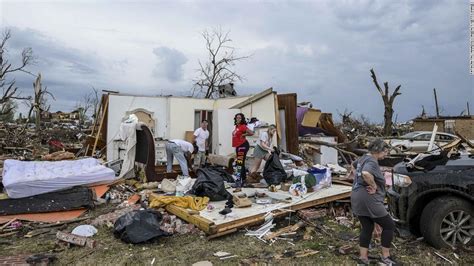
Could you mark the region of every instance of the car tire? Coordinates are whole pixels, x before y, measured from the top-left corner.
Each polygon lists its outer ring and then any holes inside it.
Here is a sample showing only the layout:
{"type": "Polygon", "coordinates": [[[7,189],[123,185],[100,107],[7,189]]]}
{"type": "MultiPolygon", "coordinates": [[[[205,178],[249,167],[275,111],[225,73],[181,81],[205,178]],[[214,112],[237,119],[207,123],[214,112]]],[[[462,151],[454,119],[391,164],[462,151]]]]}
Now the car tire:
{"type": "Polygon", "coordinates": [[[462,199],[454,197],[439,197],[428,203],[423,210],[420,221],[420,230],[425,240],[435,248],[442,248],[463,245],[472,245],[474,242],[474,205],[462,199]],[[459,222],[458,217],[462,223],[460,226],[455,225],[459,222]],[[463,242],[461,244],[460,238],[463,242]]]}

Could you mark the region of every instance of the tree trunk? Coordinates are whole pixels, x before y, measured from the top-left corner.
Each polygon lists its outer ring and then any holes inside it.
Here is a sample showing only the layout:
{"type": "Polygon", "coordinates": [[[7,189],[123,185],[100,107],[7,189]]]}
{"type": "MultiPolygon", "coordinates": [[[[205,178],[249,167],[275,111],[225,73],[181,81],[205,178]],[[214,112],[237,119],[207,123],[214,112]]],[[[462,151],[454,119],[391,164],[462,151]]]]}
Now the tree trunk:
{"type": "Polygon", "coordinates": [[[393,114],[393,110],[392,106],[387,103],[385,106],[384,117],[384,135],[387,136],[391,136],[392,134],[392,129],[393,121],[392,123],[393,114]]]}

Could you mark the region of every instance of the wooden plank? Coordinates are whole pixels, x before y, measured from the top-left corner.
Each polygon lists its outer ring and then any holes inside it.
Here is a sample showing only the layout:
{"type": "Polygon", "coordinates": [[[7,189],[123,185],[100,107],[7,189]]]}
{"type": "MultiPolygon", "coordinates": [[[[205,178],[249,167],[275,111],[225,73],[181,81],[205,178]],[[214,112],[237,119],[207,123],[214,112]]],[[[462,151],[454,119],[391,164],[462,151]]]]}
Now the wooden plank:
{"type": "MultiPolygon", "coordinates": [[[[206,233],[209,234],[215,233],[212,227],[215,223],[197,214],[195,214],[184,208],[179,207],[174,205],[167,205],[165,208],[167,212],[168,212],[190,223],[195,225],[200,229],[206,233]]],[[[156,197],[161,196],[152,192],[149,197],[150,202],[156,197]]]]}
{"type": "Polygon", "coordinates": [[[348,192],[342,193],[340,194],[327,197],[319,199],[317,199],[307,202],[303,202],[292,206],[288,208],[292,210],[297,210],[304,209],[315,206],[320,205],[337,200],[342,199],[349,197],[350,197],[351,193],[350,191],[348,192]]]}
{"type": "MultiPolygon", "coordinates": [[[[324,204],[333,201],[350,197],[351,191],[344,193],[310,201],[297,204],[287,207],[284,209],[279,209],[272,211],[273,216],[276,218],[286,214],[290,212],[311,207],[324,204]]],[[[227,231],[249,226],[259,224],[264,221],[265,213],[263,213],[241,219],[218,225],[215,226],[218,233],[223,233],[227,231]]]]}
{"type": "MultiPolygon", "coordinates": [[[[285,116],[286,136],[286,140],[288,152],[294,154],[298,154],[298,147],[299,143],[298,138],[298,128],[296,119],[297,111],[297,93],[292,93],[288,94],[277,94],[278,105],[278,109],[285,109],[285,116]]],[[[279,118],[279,115],[276,117],[279,118]]]]}
{"type": "Polygon", "coordinates": [[[95,139],[92,151],[92,156],[94,156],[95,151],[97,147],[97,144],[99,140],[102,129],[105,119],[108,107],[109,100],[108,96],[105,100],[105,104],[103,109],[102,110],[102,115],[99,126],[97,134],[95,138],[95,139]]]}
{"type": "Polygon", "coordinates": [[[86,246],[93,249],[97,246],[97,242],[95,240],[89,239],[89,238],[64,232],[58,231],[56,235],[56,238],[62,241],[76,245],[81,246],[86,246]]]}
{"type": "Polygon", "coordinates": [[[171,213],[184,220],[189,223],[193,224],[203,231],[208,234],[212,234],[215,233],[212,227],[214,224],[213,222],[197,214],[190,214],[186,209],[173,205],[167,205],[165,209],[170,213],[171,213]]]}
{"type": "Polygon", "coordinates": [[[210,235],[207,238],[207,240],[209,240],[220,237],[226,235],[233,233],[237,231],[237,228],[236,228],[226,231],[210,235]]]}
{"type": "Polygon", "coordinates": [[[264,240],[269,240],[279,236],[286,233],[295,232],[299,229],[304,226],[305,223],[301,221],[293,225],[282,228],[275,232],[272,232],[264,236],[264,240]]]}
{"type": "MultiPolygon", "coordinates": [[[[190,223],[195,225],[202,230],[209,236],[208,239],[211,239],[237,231],[240,228],[246,227],[263,223],[265,218],[266,212],[262,212],[245,217],[217,224],[214,221],[197,214],[192,214],[186,209],[172,205],[168,205],[165,209],[169,212],[190,223]]],[[[297,210],[315,206],[349,197],[351,192],[347,191],[347,187],[340,186],[341,188],[334,188],[337,190],[342,188],[345,192],[334,195],[324,197],[311,200],[303,199],[302,202],[297,202],[293,205],[284,205],[284,207],[271,211],[272,215],[276,218],[297,210]]],[[[150,197],[152,201],[153,196],[159,196],[152,193],[150,197]]]]}

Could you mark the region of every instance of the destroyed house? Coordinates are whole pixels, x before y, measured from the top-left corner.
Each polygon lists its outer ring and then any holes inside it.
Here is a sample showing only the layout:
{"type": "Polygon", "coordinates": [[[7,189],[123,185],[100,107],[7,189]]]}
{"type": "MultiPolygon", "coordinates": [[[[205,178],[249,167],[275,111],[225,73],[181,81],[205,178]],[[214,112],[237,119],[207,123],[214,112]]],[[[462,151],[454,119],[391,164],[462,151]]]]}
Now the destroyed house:
{"type": "Polygon", "coordinates": [[[456,132],[468,139],[474,140],[474,115],[468,115],[466,116],[449,116],[427,117],[418,117],[413,120],[413,125],[414,131],[432,131],[435,124],[438,126],[438,131],[454,134],[456,132]]]}
{"type": "MultiPolygon", "coordinates": [[[[122,159],[125,151],[124,143],[117,138],[122,120],[132,114],[136,115],[141,122],[147,125],[153,135],[155,143],[155,155],[156,165],[166,162],[165,144],[167,139],[184,139],[190,141],[194,130],[199,127],[201,121],[205,119],[209,121],[210,141],[211,153],[221,155],[228,155],[235,152],[231,145],[231,137],[234,125],[234,115],[241,112],[248,118],[255,117],[269,124],[275,124],[281,133],[282,126],[290,127],[284,130],[284,142],[279,138],[273,143],[284,144],[284,150],[297,150],[297,135],[295,119],[291,114],[296,114],[296,95],[279,95],[271,88],[254,95],[229,97],[214,99],[208,99],[172,96],[144,96],[116,93],[107,93],[102,100],[102,106],[106,106],[106,117],[100,130],[102,142],[107,144],[106,150],[107,160],[122,159]],[[280,99],[287,99],[279,105],[280,99]]],[[[258,134],[249,142],[256,142],[258,134]]]]}

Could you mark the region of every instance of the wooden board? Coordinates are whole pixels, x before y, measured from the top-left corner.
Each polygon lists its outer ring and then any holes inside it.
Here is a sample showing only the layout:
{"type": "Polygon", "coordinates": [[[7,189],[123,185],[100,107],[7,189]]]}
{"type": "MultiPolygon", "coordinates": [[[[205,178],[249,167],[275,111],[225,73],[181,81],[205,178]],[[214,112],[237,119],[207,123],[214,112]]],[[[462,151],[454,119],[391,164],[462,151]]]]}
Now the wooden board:
{"type": "Polygon", "coordinates": [[[285,202],[263,205],[253,203],[252,207],[244,208],[233,208],[231,213],[225,216],[218,213],[225,207],[225,201],[213,202],[209,202],[214,208],[211,212],[206,209],[197,214],[192,215],[185,209],[174,206],[167,206],[167,211],[190,223],[194,224],[202,230],[212,238],[215,236],[219,236],[234,232],[238,229],[261,223],[264,221],[264,217],[268,212],[272,213],[274,217],[282,216],[294,211],[319,205],[337,200],[346,198],[350,196],[351,190],[351,186],[333,185],[332,187],[323,189],[319,191],[306,194],[304,198],[298,197],[293,197],[287,192],[282,191],[276,192],[270,192],[266,189],[243,188],[242,191],[248,195],[254,194],[255,191],[264,192],[268,195],[273,195],[276,197],[291,197],[292,202],[286,203],[285,202]]]}

